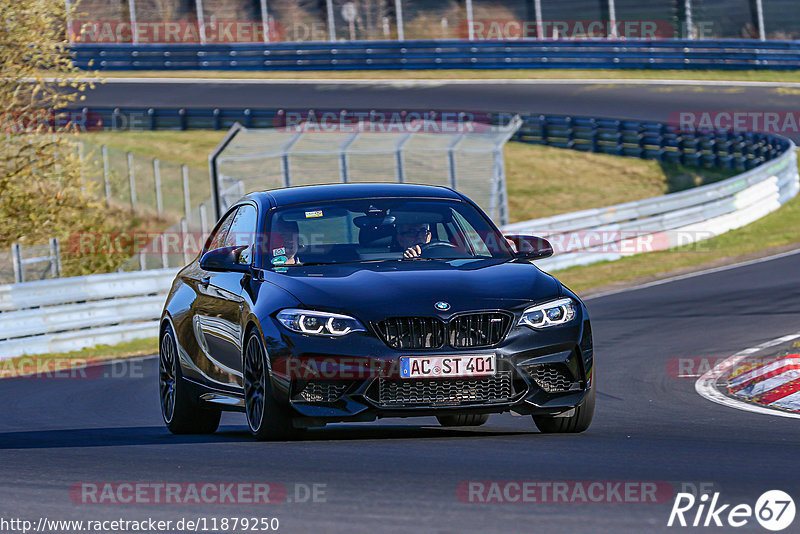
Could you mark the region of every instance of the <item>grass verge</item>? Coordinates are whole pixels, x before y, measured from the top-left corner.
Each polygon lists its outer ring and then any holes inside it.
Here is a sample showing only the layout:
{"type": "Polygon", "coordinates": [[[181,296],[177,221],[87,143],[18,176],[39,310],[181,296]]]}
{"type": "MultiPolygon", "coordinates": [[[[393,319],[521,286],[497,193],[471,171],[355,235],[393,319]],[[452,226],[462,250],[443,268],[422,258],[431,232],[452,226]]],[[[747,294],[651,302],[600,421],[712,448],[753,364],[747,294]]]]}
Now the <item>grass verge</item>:
{"type": "Polygon", "coordinates": [[[500,79],[596,79],[612,80],[637,79],[722,81],[756,81],[785,83],[800,82],[800,71],[775,71],[753,70],[732,71],[726,70],[666,70],[616,69],[427,69],[425,70],[381,70],[367,71],[363,70],[343,71],[320,70],[316,71],[211,71],[201,70],[141,71],[106,71],[101,73],[108,78],[161,78],[260,79],[270,80],[307,79],[324,81],[362,79],[403,80],[500,79]]]}
{"type": "Polygon", "coordinates": [[[154,338],[137,340],[114,345],[100,345],[82,350],[63,353],[54,353],[17,357],[0,361],[0,378],[8,378],[25,375],[31,375],[42,378],[59,378],[64,370],[79,366],[89,365],[99,362],[117,359],[139,357],[158,353],[158,339],[154,338]]]}

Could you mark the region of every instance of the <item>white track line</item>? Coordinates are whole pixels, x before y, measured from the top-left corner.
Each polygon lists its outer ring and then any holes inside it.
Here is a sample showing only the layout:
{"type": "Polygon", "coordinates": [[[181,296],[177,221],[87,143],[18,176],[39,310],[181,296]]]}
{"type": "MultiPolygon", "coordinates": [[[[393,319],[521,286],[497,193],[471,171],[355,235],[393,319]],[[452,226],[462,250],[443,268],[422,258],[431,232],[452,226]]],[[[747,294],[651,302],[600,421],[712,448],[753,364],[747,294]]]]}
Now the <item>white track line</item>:
{"type": "MultiPolygon", "coordinates": [[[[457,85],[580,85],[603,84],[698,86],[753,87],[800,87],[800,82],[737,81],[733,80],[660,80],[626,79],[505,79],[501,78],[491,79],[417,79],[413,78],[397,79],[364,78],[360,79],[322,79],[290,78],[280,79],[234,78],[166,77],[145,77],[141,78],[129,77],[86,78],[82,81],[112,84],[158,84],[162,83],[185,84],[230,84],[305,85],[394,85],[399,87],[457,85]]],[[[59,78],[49,77],[43,80],[50,82],[59,81],[59,78]]]]}
{"type": "Polygon", "coordinates": [[[774,346],[800,338],[800,332],[771,340],[756,346],[741,351],[721,362],[697,380],[694,387],[697,393],[708,400],[728,407],[761,414],[800,419],[800,414],[789,413],[752,404],[729,397],[720,392],[716,386],[717,381],[723,374],[728,372],[740,361],[748,356],[774,346]]]}

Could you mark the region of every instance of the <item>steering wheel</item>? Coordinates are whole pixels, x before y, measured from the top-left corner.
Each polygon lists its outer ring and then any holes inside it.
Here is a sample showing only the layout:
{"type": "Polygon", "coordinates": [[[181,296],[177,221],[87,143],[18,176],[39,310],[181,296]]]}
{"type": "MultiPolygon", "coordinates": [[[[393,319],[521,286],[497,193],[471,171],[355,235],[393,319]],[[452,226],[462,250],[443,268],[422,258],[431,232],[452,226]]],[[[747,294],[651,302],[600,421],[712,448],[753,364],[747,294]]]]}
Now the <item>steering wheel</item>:
{"type": "Polygon", "coordinates": [[[420,257],[428,258],[431,255],[426,255],[426,252],[434,249],[437,247],[444,247],[456,249],[455,245],[447,241],[435,240],[425,244],[420,245],[420,257]]]}

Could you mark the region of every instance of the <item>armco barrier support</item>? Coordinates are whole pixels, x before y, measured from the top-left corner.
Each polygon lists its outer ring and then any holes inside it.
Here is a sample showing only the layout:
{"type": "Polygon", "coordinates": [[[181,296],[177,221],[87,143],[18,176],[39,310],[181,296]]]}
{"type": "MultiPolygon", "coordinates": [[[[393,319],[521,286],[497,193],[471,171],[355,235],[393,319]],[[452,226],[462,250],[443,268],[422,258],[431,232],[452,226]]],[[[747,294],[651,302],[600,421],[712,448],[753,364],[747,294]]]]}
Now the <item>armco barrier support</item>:
{"type": "Polygon", "coordinates": [[[800,41],[717,40],[670,40],[494,40],[476,41],[454,40],[368,41],[330,43],[322,42],[302,42],[259,44],[97,44],[77,43],[72,46],[75,65],[84,69],[117,70],[305,70],[454,69],[563,68],[699,69],[794,69],[800,67],[800,41]]]}

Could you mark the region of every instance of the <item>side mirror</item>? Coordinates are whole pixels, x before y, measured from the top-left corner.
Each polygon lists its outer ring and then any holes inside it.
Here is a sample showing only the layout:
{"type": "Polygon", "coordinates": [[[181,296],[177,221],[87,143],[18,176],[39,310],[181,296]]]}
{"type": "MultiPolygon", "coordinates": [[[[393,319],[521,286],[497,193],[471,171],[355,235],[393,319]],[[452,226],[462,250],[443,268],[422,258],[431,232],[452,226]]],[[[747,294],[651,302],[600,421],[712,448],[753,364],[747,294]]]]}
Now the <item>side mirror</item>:
{"type": "Polygon", "coordinates": [[[208,251],[204,253],[200,260],[200,266],[203,270],[215,272],[241,272],[243,273],[250,272],[250,267],[249,263],[240,263],[240,258],[242,254],[249,246],[245,246],[225,247],[208,251]]]}
{"type": "Polygon", "coordinates": [[[546,258],[553,255],[553,250],[552,246],[548,240],[536,236],[514,235],[506,235],[505,238],[511,241],[516,247],[516,252],[515,256],[518,258],[532,260],[546,258]]]}

